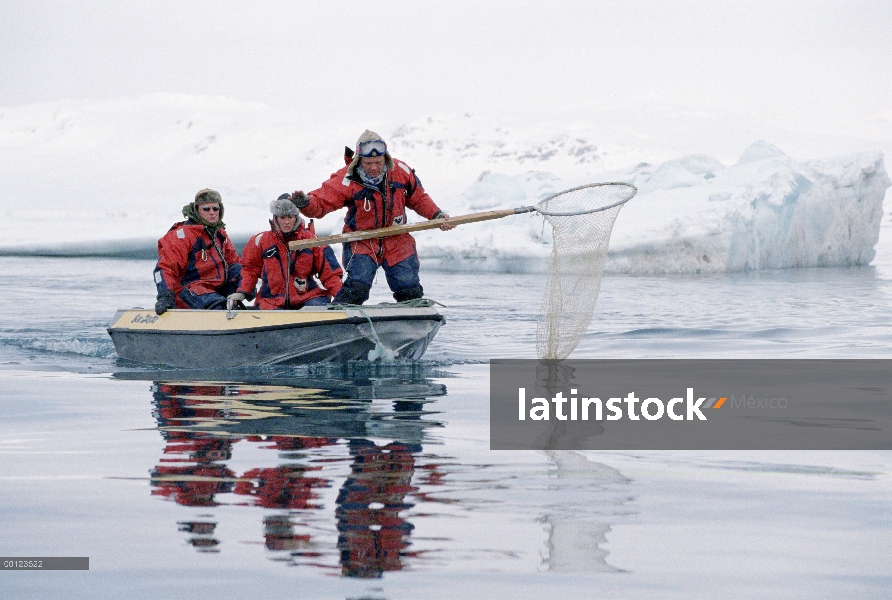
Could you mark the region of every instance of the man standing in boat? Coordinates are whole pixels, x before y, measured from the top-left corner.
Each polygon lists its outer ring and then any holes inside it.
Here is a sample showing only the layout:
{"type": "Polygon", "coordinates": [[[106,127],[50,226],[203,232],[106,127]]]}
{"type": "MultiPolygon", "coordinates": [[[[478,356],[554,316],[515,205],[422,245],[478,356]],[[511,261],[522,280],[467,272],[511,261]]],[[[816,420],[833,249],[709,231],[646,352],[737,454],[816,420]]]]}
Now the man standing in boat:
{"type": "Polygon", "coordinates": [[[273,217],[270,221],[271,229],[251,237],[242,252],[242,276],[238,291],[228,296],[228,303],[230,307],[254,295],[257,280],[261,280],[260,290],[257,294],[257,307],[264,310],[275,309],[299,309],[305,306],[326,305],[342,288],[341,276],[343,272],[330,246],[311,248],[300,251],[289,251],[288,242],[315,237],[312,222],[306,227],[297,209],[287,192],[271,203],[270,208],[273,217]]]}
{"type": "Polygon", "coordinates": [[[183,207],[182,213],[186,220],[175,224],[158,242],[159,259],[153,274],[158,293],[155,311],[159,315],[173,308],[210,309],[225,309],[227,296],[238,289],[241,271],[238,255],[225,230],[222,199],[218,192],[210,189],[203,189],[197,193],[193,202],[183,207]]]}
{"type": "MultiPolygon", "coordinates": [[[[406,223],[406,207],[427,219],[448,218],[423,189],[413,169],[404,163],[392,158],[383,139],[377,133],[367,130],[358,139],[354,157],[348,165],[336,172],[318,189],[307,194],[301,191],[294,192],[290,197],[305,216],[318,218],[346,206],[344,232],[369,230],[406,223]]],[[[409,233],[389,237],[353,242],[343,245],[343,263],[347,271],[347,278],[333,302],[344,304],[361,304],[367,300],[377,269],[383,266],[388,284],[397,302],[420,298],[424,295],[419,276],[419,262],[414,239],[409,233]]],[[[455,227],[451,223],[444,223],[440,228],[446,231],[455,227]]]]}

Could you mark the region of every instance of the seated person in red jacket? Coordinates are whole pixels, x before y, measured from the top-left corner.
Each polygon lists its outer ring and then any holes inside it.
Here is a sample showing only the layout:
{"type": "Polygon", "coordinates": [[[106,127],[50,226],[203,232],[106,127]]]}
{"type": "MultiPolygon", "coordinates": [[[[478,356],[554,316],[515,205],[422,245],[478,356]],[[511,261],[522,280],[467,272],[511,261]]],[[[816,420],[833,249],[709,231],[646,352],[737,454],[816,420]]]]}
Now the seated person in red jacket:
{"type": "Polygon", "coordinates": [[[225,230],[222,199],[219,193],[210,189],[203,189],[197,193],[193,202],[183,207],[182,213],[186,220],[175,224],[158,242],[158,261],[153,275],[158,294],[155,310],[159,316],[171,308],[212,309],[222,309],[226,307],[226,297],[238,288],[241,270],[238,255],[225,230]]]}
{"type": "MultiPolygon", "coordinates": [[[[306,216],[316,218],[346,207],[344,232],[362,231],[406,223],[406,208],[410,209],[427,219],[448,218],[424,190],[413,170],[406,164],[391,157],[386,144],[377,133],[367,130],[358,140],[355,154],[349,164],[335,173],[318,189],[308,194],[299,191],[291,195],[292,199],[306,216]]],[[[423,297],[423,290],[419,278],[419,263],[414,239],[409,233],[389,237],[360,241],[343,244],[343,263],[347,271],[347,278],[340,292],[334,299],[334,303],[361,304],[368,299],[371,286],[378,268],[383,266],[388,284],[397,302],[423,297]]],[[[440,229],[451,229],[455,226],[445,222],[440,229]]]]}
{"type": "Polygon", "coordinates": [[[342,270],[330,246],[310,248],[298,251],[289,250],[288,242],[315,237],[311,222],[309,227],[305,226],[294,203],[289,198],[289,194],[283,194],[269,205],[273,217],[270,223],[271,229],[251,237],[242,252],[242,276],[238,291],[227,297],[230,307],[254,295],[257,281],[261,280],[256,306],[261,309],[298,309],[308,306],[326,305],[340,290],[342,270]]]}

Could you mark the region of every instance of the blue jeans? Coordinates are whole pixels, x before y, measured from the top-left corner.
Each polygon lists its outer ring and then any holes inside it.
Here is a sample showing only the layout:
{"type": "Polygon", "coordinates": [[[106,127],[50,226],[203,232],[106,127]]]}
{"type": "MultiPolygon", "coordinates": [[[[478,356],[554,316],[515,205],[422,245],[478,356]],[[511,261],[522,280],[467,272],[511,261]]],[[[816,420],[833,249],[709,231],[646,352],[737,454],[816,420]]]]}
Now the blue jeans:
{"type": "Polygon", "coordinates": [[[226,308],[226,299],[228,295],[237,291],[238,281],[234,282],[229,282],[217,288],[217,292],[213,292],[204,294],[197,294],[186,288],[182,289],[179,296],[191,309],[222,310],[226,308]]]}
{"type": "MultiPolygon", "coordinates": [[[[215,292],[203,294],[197,294],[184,287],[180,292],[179,297],[190,309],[222,310],[226,308],[226,297],[230,294],[236,292],[240,284],[241,274],[241,264],[232,264],[229,270],[229,276],[225,282],[216,288],[215,292]]],[[[156,266],[156,284],[158,289],[159,297],[168,289],[160,275],[160,270],[156,266]]]]}
{"type": "Polygon", "coordinates": [[[329,300],[328,296],[318,296],[310,299],[305,302],[302,307],[311,306],[325,306],[329,304],[329,300]]]}
{"type": "MultiPolygon", "coordinates": [[[[347,272],[347,276],[342,291],[335,300],[336,303],[360,304],[368,299],[369,292],[379,266],[372,257],[364,254],[354,254],[348,243],[344,248],[343,257],[347,272]]],[[[387,281],[395,299],[401,301],[423,297],[423,289],[420,284],[419,271],[419,262],[417,254],[413,255],[391,266],[385,261],[380,265],[384,270],[387,281]]]]}

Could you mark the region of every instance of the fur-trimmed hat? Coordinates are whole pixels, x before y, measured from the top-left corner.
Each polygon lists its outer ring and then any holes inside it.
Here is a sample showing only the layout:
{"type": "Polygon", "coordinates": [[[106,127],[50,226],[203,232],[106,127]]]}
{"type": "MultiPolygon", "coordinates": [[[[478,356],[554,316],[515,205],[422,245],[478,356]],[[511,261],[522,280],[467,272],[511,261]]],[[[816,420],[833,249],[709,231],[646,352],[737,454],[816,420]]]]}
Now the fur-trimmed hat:
{"type": "Polygon", "coordinates": [[[354,156],[347,169],[347,175],[350,176],[354,175],[356,167],[358,166],[361,158],[366,157],[382,155],[381,148],[388,170],[393,169],[394,163],[392,158],[383,139],[376,133],[370,130],[366,130],[358,139],[354,156]]]}
{"type": "Polygon", "coordinates": [[[299,211],[297,207],[290,199],[290,194],[286,193],[282,193],[277,199],[272,201],[270,205],[270,211],[274,217],[292,216],[296,217],[299,216],[299,211]]]}
{"type": "Polygon", "coordinates": [[[196,207],[204,204],[213,203],[222,203],[222,198],[219,192],[216,191],[209,188],[205,188],[196,193],[194,203],[196,207]]]}
{"type": "Polygon", "coordinates": [[[214,229],[221,229],[225,227],[223,223],[224,209],[220,193],[209,188],[205,188],[196,193],[194,201],[184,206],[182,211],[184,216],[188,219],[214,229]],[[203,217],[199,208],[201,205],[215,203],[219,204],[220,209],[219,214],[219,220],[215,223],[210,223],[203,217]]]}

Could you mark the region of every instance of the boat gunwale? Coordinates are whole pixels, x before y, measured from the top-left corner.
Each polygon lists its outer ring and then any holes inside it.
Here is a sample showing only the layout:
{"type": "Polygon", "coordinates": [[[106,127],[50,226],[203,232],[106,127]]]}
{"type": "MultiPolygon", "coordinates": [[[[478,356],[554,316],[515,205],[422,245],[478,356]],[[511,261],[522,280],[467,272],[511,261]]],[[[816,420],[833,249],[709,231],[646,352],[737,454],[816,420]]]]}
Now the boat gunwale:
{"type": "Polygon", "coordinates": [[[420,315],[371,315],[367,318],[360,316],[349,316],[339,319],[290,323],[285,323],[274,325],[266,325],[233,329],[197,330],[177,330],[143,329],[116,327],[108,327],[107,331],[110,335],[114,333],[130,333],[156,335],[192,335],[201,336],[242,335],[246,333],[262,332],[339,324],[350,325],[368,324],[371,319],[372,324],[377,322],[400,321],[416,321],[421,320],[445,322],[445,317],[437,312],[420,315]]]}

